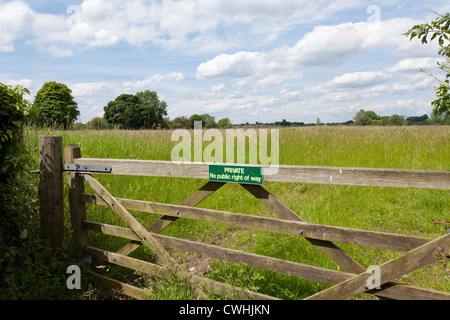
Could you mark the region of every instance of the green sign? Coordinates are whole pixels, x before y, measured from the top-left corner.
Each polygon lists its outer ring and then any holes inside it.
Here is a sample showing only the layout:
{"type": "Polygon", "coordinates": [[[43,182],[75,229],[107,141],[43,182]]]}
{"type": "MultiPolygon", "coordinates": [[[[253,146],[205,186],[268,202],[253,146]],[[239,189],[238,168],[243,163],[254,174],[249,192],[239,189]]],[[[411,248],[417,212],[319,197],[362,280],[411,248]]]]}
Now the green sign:
{"type": "Polygon", "coordinates": [[[263,184],[262,167],[248,166],[221,165],[209,165],[209,180],[211,181],[230,182],[250,184],[263,184]]]}

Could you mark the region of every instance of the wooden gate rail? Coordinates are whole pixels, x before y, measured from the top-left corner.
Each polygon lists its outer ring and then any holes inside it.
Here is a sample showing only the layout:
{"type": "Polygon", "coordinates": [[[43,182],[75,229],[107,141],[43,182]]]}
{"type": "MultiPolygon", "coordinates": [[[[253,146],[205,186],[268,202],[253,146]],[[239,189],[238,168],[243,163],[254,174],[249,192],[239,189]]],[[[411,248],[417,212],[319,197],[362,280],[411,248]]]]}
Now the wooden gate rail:
{"type": "MultiPolygon", "coordinates": [[[[450,190],[450,171],[430,170],[388,169],[366,168],[338,167],[306,166],[279,165],[277,173],[263,176],[263,180],[269,182],[279,182],[302,183],[383,187],[413,188],[450,190]]],[[[111,165],[112,169],[110,173],[120,175],[155,176],[188,178],[209,179],[209,163],[176,163],[169,161],[108,159],[86,158],[73,159],[75,164],[111,165]]],[[[273,167],[269,165],[262,165],[264,175],[265,170],[272,171],[273,167]]]]}
{"type": "MultiPolygon", "coordinates": [[[[88,173],[70,172],[68,178],[70,205],[74,235],[74,249],[78,260],[89,255],[108,262],[158,275],[174,272],[178,276],[183,276],[181,268],[165,249],[169,247],[196,252],[210,257],[333,285],[329,288],[310,297],[310,299],[344,299],[363,292],[375,294],[380,297],[399,299],[450,299],[450,293],[416,287],[391,282],[396,278],[437,260],[436,249],[444,255],[449,255],[450,234],[436,239],[314,224],[305,221],[260,185],[241,185],[281,218],[275,219],[193,207],[225,184],[220,182],[209,182],[189,197],[179,205],[115,198],[95,179],[88,173]],[[156,234],[179,218],[185,218],[303,237],[340,266],[343,272],[239,251],[156,234]],[[334,244],[334,242],[352,244],[405,252],[402,256],[380,265],[382,289],[369,290],[364,285],[370,275],[365,268],[334,244]],[[129,228],[124,228],[86,220],[85,203],[108,206],[121,216],[129,228]],[[89,246],[87,242],[88,229],[132,240],[116,253],[109,252],[89,246]],[[126,255],[145,243],[162,260],[164,267],[131,258],[126,255]],[[164,216],[146,229],[126,210],[140,211],[164,216]],[[83,178],[98,194],[84,194],[83,178]]],[[[450,171],[413,170],[287,166],[279,166],[278,173],[264,176],[264,181],[412,188],[450,190],[450,171]]],[[[103,159],[82,158],[79,146],[69,144],[65,151],[67,163],[111,166],[110,174],[193,178],[208,179],[208,163],[176,163],[165,161],[103,159]]],[[[259,299],[273,299],[268,296],[223,284],[195,275],[188,275],[187,281],[200,292],[206,290],[229,297],[235,297],[236,290],[247,293],[247,297],[259,299]]],[[[138,299],[142,292],[127,285],[122,289],[138,299]]],[[[121,287],[117,281],[98,275],[99,280],[114,287],[121,287]]]]}
{"type": "MultiPolygon", "coordinates": [[[[408,251],[426,243],[434,239],[428,238],[405,235],[332,226],[255,216],[216,210],[144,201],[117,198],[117,201],[123,205],[128,210],[138,211],[169,216],[210,222],[239,227],[249,228],[257,230],[321,240],[337,242],[397,251],[408,251]]],[[[81,202],[105,206],[109,206],[99,196],[85,193],[81,195],[81,202]]]]}

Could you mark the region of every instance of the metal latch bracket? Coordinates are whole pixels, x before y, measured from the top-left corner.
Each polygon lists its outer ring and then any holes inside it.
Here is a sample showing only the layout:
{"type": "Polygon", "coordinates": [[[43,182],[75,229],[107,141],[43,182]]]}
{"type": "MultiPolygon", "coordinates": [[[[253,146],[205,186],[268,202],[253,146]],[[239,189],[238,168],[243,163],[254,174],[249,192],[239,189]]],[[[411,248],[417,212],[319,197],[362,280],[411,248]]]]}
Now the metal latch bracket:
{"type": "Polygon", "coordinates": [[[86,172],[99,173],[110,173],[112,169],[110,165],[99,165],[79,164],[70,164],[66,163],[65,165],[64,163],[64,171],[86,172]]]}

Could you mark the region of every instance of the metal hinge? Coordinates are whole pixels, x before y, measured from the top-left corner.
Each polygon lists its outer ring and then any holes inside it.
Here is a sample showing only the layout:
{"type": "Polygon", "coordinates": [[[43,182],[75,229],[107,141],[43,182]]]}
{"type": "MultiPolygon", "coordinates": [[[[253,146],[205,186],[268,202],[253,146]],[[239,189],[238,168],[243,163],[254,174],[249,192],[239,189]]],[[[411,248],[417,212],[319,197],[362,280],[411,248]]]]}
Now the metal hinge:
{"type": "MultiPolygon", "coordinates": [[[[64,164],[64,166],[63,171],[76,172],[84,172],[103,173],[110,173],[112,169],[110,165],[95,165],[75,164],[64,164]]],[[[40,170],[38,169],[36,170],[30,171],[30,173],[39,174],[40,174],[40,170]]]]}
{"type": "Polygon", "coordinates": [[[64,171],[86,172],[101,173],[110,173],[112,169],[110,165],[99,165],[79,164],[66,164],[68,163],[64,164],[64,171]]]}

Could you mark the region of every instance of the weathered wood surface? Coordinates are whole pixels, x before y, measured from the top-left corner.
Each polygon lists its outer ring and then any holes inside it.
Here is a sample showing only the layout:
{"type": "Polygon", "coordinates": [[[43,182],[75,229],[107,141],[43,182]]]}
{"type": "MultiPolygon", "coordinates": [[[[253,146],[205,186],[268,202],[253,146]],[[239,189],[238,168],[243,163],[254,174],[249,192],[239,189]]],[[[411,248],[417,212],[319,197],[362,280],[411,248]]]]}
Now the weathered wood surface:
{"type": "Polygon", "coordinates": [[[39,188],[40,210],[40,237],[47,241],[48,246],[54,250],[59,249],[63,243],[64,237],[64,201],[63,162],[62,137],[58,136],[40,136],[39,143],[39,188]]]}
{"type": "MultiPolygon", "coordinates": [[[[153,235],[166,246],[197,253],[208,256],[212,258],[237,263],[245,264],[249,266],[271,271],[296,277],[327,284],[335,284],[353,278],[356,274],[342,272],[293,262],[225,248],[215,246],[182,239],[159,235],[153,235]]],[[[387,283],[382,286],[380,290],[372,290],[367,292],[381,297],[406,300],[446,300],[450,298],[450,293],[410,286],[409,285],[394,283],[387,283]]],[[[139,241],[139,237],[130,229],[98,222],[84,221],[86,228],[90,230],[113,236],[120,237],[131,240],[139,241]]],[[[157,273],[162,269],[158,269],[152,265],[152,274],[164,278],[164,274],[157,273]]]]}
{"type": "MultiPolygon", "coordinates": [[[[310,238],[306,238],[307,240],[328,257],[338,264],[337,265],[345,271],[357,274],[365,271],[365,268],[352,258],[335,244],[329,241],[310,238]]],[[[274,196],[262,186],[258,185],[250,185],[242,184],[241,186],[248,191],[259,200],[276,214],[283,219],[302,222],[306,222],[287,206],[274,196]]]]}
{"type": "MultiPolygon", "coordinates": [[[[145,212],[180,218],[185,218],[248,228],[276,233],[299,236],[307,238],[366,246],[389,250],[406,251],[421,245],[431,240],[430,238],[419,237],[387,233],[348,228],[315,224],[297,221],[292,221],[247,215],[223,211],[152,202],[117,198],[117,201],[129,210],[145,212]]],[[[82,194],[82,201],[89,203],[106,206],[107,204],[98,195],[82,194]]]]}
{"type": "MultiPolygon", "coordinates": [[[[197,242],[188,240],[155,234],[154,237],[160,241],[166,247],[197,253],[215,259],[237,263],[292,276],[328,284],[335,284],[350,278],[355,275],[338,271],[284,260],[240,251],[197,242]]],[[[85,225],[88,229],[110,235],[139,241],[139,237],[137,237],[131,229],[89,221],[85,221],[85,225]]]]}
{"type": "MultiPolygon", "coordinates": [[[[84,179],[75,172],[67,172],[67,180],[72,229],[71,232],[75,257],[79,262],[87,257],[83,249],[88,243],[87,232],[83,227],[83,221],[86,220],[86,205],[81,201],[80,197],[84,190],[84,179]]],[[[80,147],[74,144],[71,144],[66,146],[64,150],[65,158],[65,163],[73,163],[74,159],[81,157],[81,151],[80,147]]]]}
{"type": "MultiPolygon", "coordinates": [[[[450,233],[429,242],[421,246],[406,253],[399,257],[384,263],[379,266],[380,274],[380,284],[383,284],[422,267],[437,261],[439,258],[439,251],[448,256],[450,253],[450,233]]],[[[346,299],[367,291],[366,285],[371,273],[363,273],[341,283],[322,291],[307,298],[307,300],[337,300],[346,299]]],[[[450,293],[447,299],[450,299],[450,293]]]]}
{"type": "MultiPolygon", "coordinates": [[[[426,170],[390,169],[339,167],[303,166],[279,165],[277,174],[264,175],[264,170],[271,166],[262,165],[263,169],[263,177],[264,181],[273,182],[283,182],[362,186],[437,189],[450,190],[450,171],[426,170]]],[[[79,158],[74,163],[91,164],[105,164],[113,166],[110,174],[173,177],[208,179],[208,172],[209,164],[192,162],[188,163],[176,163],[169,161],[135,160],[107,159],[79,158]]],[[[272,167],[269,171],[273,171],[272,167]]]]}
{"type": "Polygon", "coordinates": [[[176,261],[150,233],[128,212],[126,208],[109,193],[98,181],[88,174],[81,174],[89,186],[99,194],[100,199],[117,213],[121,218],[136,234],[141,240],[143,242],[148,245],[150,249],[154,252],[164,265],[171,269],[173,268],[176,273],[178,270],[178,265],[176,261]]]}
{"type": "MultiPolygon", "coordinates": [[[[111,263],[148,274],[157,276],[166,279],[171,276],[170,269],[148,262],[123,255],[103,250],[89,246],[84,249],[96,259],[100,259],[105,261],[111,263]]],[[[212,292],[219,295],[231,298],[263,300],[278,300],[276,298],[249,290],[236,287],[193,274],[189,278],[190,283],[198,288],[212,292]]]]}
{"type": "Polygon", "coordinates": [[[144,289],[110,278],[90,270],[87,270],[87,273],[91,276],[93,280],[99,283],[104,287],[117,290],[121,293],[128,296],[138,300],[143,300],[148,297],[145,292],[144,289]]]}
{"type": "MultiPolygon", "coordinates": [[[[198,190],[183,201],[180,205],[189,206],[194,206],[201,202],[225,184],[221,182],[208,182],[198,190]]],[[[155,233],[159,233],[165,228],[178,219],[178,217],[171,216],[169,215],[165,215],[158,220],[152,225],[146,229],[148,232],[155,233]]],[[[143,244],[138,241],[132,241],[123,247],[116,253],[125,255],[129,254],[138,248],[143,244]]]]}

